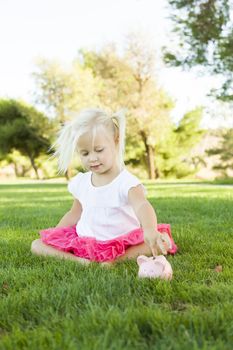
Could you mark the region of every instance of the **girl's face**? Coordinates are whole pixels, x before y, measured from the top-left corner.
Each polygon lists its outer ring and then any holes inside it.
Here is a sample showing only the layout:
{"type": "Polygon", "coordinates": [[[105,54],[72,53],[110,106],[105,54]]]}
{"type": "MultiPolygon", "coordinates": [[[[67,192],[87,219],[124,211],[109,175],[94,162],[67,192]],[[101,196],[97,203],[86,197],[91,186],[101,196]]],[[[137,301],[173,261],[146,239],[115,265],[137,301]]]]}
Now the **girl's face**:
{"type": "Polygon", "coordinates": [[[102,174],[109,172],[117,167],[117,159],[118,153],[117,148],[117,144],[112,133],[108,131],[107,127],[101,126],[97,128],[96,133],[94,137],[92,132],[88,132],[79,137],[77,145],[78,152],[82,163],[85,168],[95,173],[102,174]]]}

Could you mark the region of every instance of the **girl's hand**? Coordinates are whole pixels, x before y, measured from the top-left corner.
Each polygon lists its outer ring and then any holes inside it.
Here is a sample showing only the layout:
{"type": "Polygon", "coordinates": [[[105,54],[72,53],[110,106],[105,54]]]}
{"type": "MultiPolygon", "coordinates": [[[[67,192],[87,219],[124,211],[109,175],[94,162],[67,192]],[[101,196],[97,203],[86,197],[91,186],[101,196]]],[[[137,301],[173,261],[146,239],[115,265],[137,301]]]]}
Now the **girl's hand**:
{"type": "Polygon", "coordinates": [[[162,236],[163,236],[159,231],[151,229],[144,229],[144,240],[145,242],[150,248],[154,257],[158,255],[158,253],[163,252],[161,253],[165,255],[167,254],[167,250],[165,247],[164,240],[163,242],[162,236]]]}

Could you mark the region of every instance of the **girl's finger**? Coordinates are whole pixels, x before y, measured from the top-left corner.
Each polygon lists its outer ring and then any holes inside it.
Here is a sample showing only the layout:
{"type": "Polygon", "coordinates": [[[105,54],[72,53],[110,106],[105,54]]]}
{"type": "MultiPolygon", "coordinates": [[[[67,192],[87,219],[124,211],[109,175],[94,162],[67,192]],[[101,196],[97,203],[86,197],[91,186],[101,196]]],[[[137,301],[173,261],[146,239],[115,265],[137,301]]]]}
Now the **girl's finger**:
{"type": "Polygon", "coordinates": [[[157,241],[157,243],[163,255],[164,253],[166,256],[167,252],[166,248],[164,244],[164,243],[160,237],[157,241]]]}
{"type": "Polygon", "coordinates": [[[153,257],[156,257],[158,255],[157,250],[158,249],[154,246],[152,247],[151,248],[151,249],[153,257]]]}

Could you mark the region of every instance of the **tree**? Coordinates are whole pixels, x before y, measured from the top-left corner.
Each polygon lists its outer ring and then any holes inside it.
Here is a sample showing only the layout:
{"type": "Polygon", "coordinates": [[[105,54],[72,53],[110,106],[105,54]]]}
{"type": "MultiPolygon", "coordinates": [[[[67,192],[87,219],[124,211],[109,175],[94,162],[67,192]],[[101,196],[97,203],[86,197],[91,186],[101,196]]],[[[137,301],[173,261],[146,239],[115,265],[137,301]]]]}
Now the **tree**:
{"type": "Polygon", "coordinates": [[[173,106],[172,100],[158,85],[155,78],[155,73],[156,57],[154,48],[150,44],[149,40],[143,35],[139,33],[130,33],[127,38],[126,45],[126,59],[132,69],[136,87],[131,103],[131,120],[136,129],[135,131],[140,135],[144,145],[146,153],[146,158],[150,179],[154,179],[160,177],[159,168],[156,163],[159,145],[167,139],[169,132],[172,128],[172,124],[170,116],[170,112],[173,106]]]}
{"type": "Polygon", "coordinates": [[[132,70],[128,63],[118,54],[115,46],[109,44],[102,48],[100,52],[94,51],[80,50],[77,59],[77,61],[81,63],[84,70],[86,69],[91,70],[93,76],[99,81],[98,96],[101,106],[110,110],[115,111],[123,106],[128,108],[129,102],[132,98],[132,93],[135,89],[135,82],[132,74],[132,70]]]}
{"type": "MultiPolygon", "coordinates": [[[[196,171],[196,166],[197,158],[193,159],[190,154],[193,148],[200,140],[204,132],[200,127],[200,122],[202,117],[203,109],[200,107],[198,107],[193,110],[187,112],[179,122],[179,124],[170,131],[170,135],[167,139],[166,143],[162,143],[159,148],[158,161],[159,166],[161,173],[163,177],[176,176],[174,177],[180,178],[184,177],[196,171]]],[[[199,159],[199,163],[203,160],[199,159]]]]}
{"type": "Polygon", "coordinates": [[[212,74],[219,74],[224,77],[224,81],[221,87],[215,94],[218,98],[224,101],[233,101],[233,57],[232,53],[233,41],[233,22],[231,14],[233,9],[233,4],[232,0],[168,0],[171,10],[171,18],[174,24],[174,31],[178,37],[178,46],[175,50],[166,49],[165,56],[165,61],[171,65],[187,67],[204,67],[212,74]]]}
{"type": "Polygon", "coordinates": [[[178,146],[183,154],[187,154],[192,147],[199,141],[201,136],[203,135],[203,131],[200,127],[200,123],[202,118],[203,111],[203,107],[198,107],[193,110],[186,113],[180,121],[178,126],[175,130],[175,132],[177,139],[178,146]]]}
{"type": "Polygon", "coordinates": [[[8,154],[15,149],[21,152],[21,154],[27,156],[30,160],[32,166],[36,174],[37,178],[39,178],[38,171],[35,160],[41,153],[48,152],[50,145],[50,135],[53,125],[44,114],[38,111],[33,107],[15,100],[2,99],[0,102],[0,150],[1,156],[8,154]]]}
{"type": "MultiPolygon", "coordinates": [[[[57,130],[69,119],[72,114],[83,108],[86,108],[90,106],[100,106],[99,97],[98,99],[99,82],[97,78],[94,78],[90,69],[83,69],[78,61],[74,61],[69,67],[65,67],[60,63],[56,61],[44,59],[39,59],[37,62],[37,68],[33,74],[37,88],[35,92],[35,102],[43,105],[50,115],[54,117],[54,120],[57,125],[57,130]]],[[[68,180],[71,175],[70,166],[65,174],[68,180]]]]}
{"type": "Polygon", "coordinates": [[[228,169],[233,169],[233,129],[231,128],[232,129],[225,130],[222,135],[222,140],[218,148],[208,150],[207,153],[210,156],[215,155],[219,155],[220,157],[220,161],[215,167],[214,165],[214,169],[223,171],[224,176],[227,176],[227,173],[228,169]]]}
{"type": "Polygon", "coordinates": [[[128,122],[130,125],[128,132],[127,139],[133,140],[139,144],[143,143],[143,149],[141,146],[141,155],[142,161],[146,153],[146,161],[149,178],[153,179],[159,176],[159,170],[155,163],[155,150],[161,139],[166,139],[166,135],[172,126],[169,113],[173,105],[171,99],[156,83],[154,76],[154,51],[148,44],[144,37],[135,34],[131,34],[127,37],[125,50],[121,58],[114,46],[108,46],[99,53],[82,51],[82,59],[84,66],[92,69],[93,75],[100,78],[102,82],[101,89],[99,93],[99,97],[103,105],[115,110],[120,107],[126,107],[128,111],[128,122]]]}
{"type": "Polygon", "coordinates": [[[37,88],[34,94],[36,103],[44,105],[50,115],[54,117],[58,123],[62,124],[67,120],[71,113],[91,105],[99,105],[97,90],[98,90],[98,81],[94,79],[90,70],[87,69],[83,70],[81,66],[77,61],[72,63],[70,67],[64,68],[62,64],[56,61],[45,59],[38,59],[36,69],[33,74],[37,88]]]}
{"type": "Polygon", "coordinates": [[[178,138],[174,131],[175,128],[170,117],[170,112],[173,106],[173,101],[158,84],[155,74],[156,59],[154,50],[144,36],[133,33],[128,36],[125,44],[125,48],[120,55],[114,45],[107,45],[99,51],[80,50],[65,76],[61,73],[59,81],[64,79],[63,84],[58,84],[58,89],[50,89],[50,86],[56,86],[56,82],[59,77],[59,69],[64,70],[61,66],[55,73],[49,74],[51,62],[41,69],[38,82],[39,92],[36,96],[45,96],[41,100],[48,108],[52,105],[56,118],[59,118],[59,110],[63,111],[64,119],[68,118],[72,110],[94,105],[114,112],[123,107],[127,109],[127,117],[126,164],[139,165],[147,169],[148,177],[152,179],[163,176],[174,170],[170,166],[166,172],[163,164],[170,162],[167,158],[160,162],[165,153],[166,146],[172,138],[176,143],[178,138]],[[56,108],[56,101],[60,101],[60,108],[56,108]],[[75,74],[79,71],[83,74],[75,74]],[[60,94],[64,98],[59,98],[60,94]]]}
{"type": "Polygon", "coordinates": [[[31,163],[28,157],[24,156],[18,151],[14,149],[13,151],[7,154],[2,155],[2,157],[0,157],[0,162],[1,166],[5,166],[10,165],[13,167],[14,171],[16,177],[22,177],[26,176],[28,172],[32,169],[31,163]]]}

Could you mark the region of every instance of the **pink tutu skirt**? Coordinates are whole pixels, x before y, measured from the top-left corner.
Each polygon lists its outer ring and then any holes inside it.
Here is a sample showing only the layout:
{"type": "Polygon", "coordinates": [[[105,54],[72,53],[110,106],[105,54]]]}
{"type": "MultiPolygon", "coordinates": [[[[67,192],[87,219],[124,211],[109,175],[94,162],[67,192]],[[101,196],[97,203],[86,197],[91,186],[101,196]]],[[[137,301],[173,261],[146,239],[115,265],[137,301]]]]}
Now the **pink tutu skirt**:
{"type": "MultiPolygon", "coordinates": [[[[60,227],[50,228],[40,231],[40,235],[43,242],[54,247],[59,250],[72,253],[76,256],[98,262],[112,261],[125,254],[126,250],[130,247],[140,244],[144,242],[143,233],[142,229],[140,228],[134,230],[110,240],[101,241],[91,237],[80,237],[76,231],[76,226],[72,226],[70,227],[60,227]]],[[[169,224],[158,224],[157,228],[159,232],[168,234],[172,243],[172,248],[168,252],[171,254],[175,254],[177,250],[177,247],[172,238],[170,226],[169,224]]]]}

